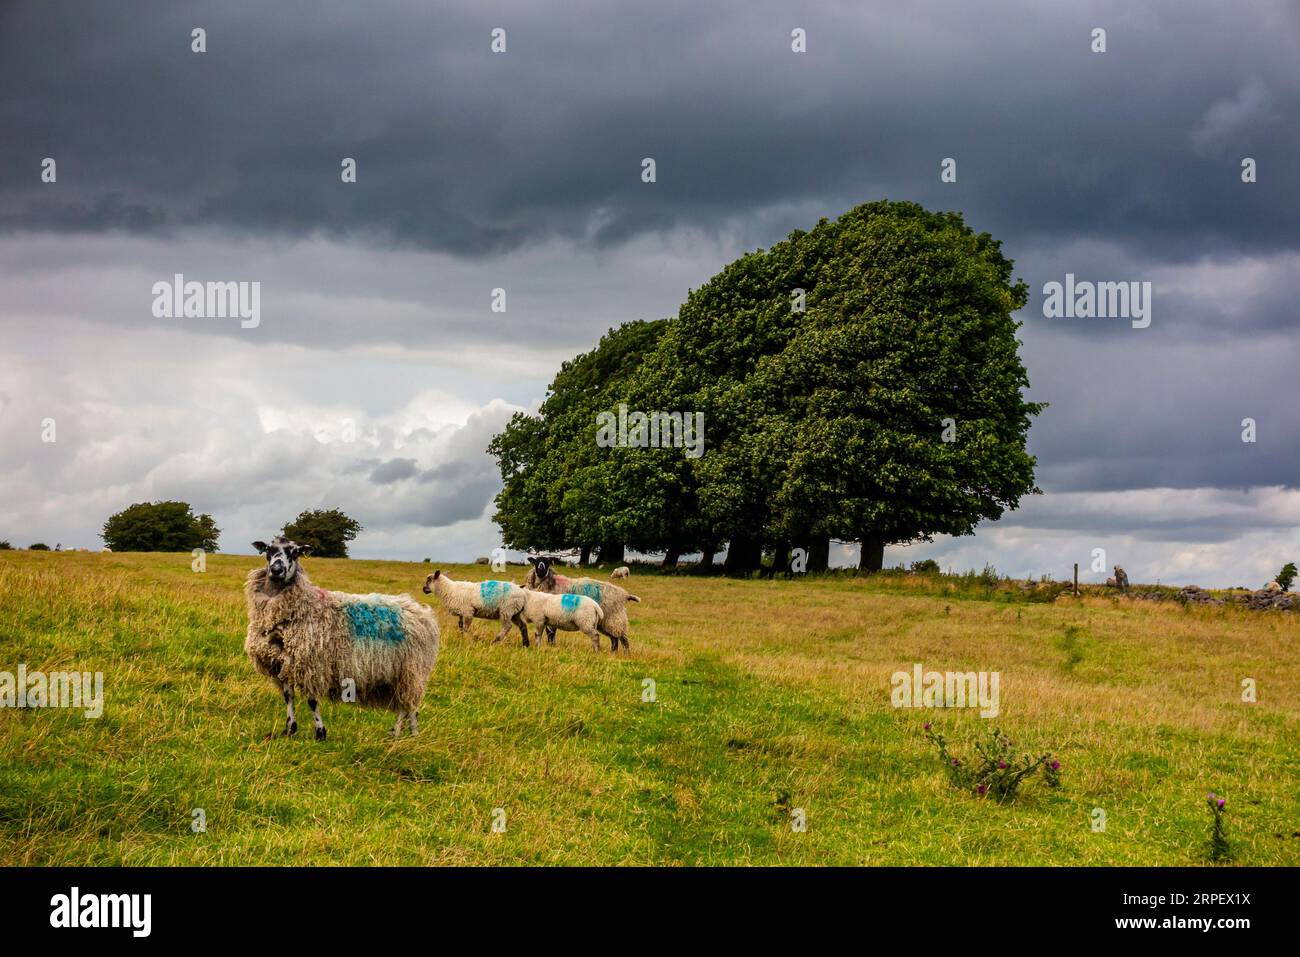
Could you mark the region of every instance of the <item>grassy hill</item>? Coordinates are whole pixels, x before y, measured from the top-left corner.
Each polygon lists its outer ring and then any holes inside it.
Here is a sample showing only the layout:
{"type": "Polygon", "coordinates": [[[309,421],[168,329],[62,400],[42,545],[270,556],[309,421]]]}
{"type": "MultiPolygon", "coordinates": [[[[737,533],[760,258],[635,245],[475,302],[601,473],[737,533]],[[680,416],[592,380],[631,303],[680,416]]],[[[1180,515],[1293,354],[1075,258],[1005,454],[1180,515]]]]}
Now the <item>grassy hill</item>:
{"type": "MultiPolygon", "coordinates": [[[[1227,826],[1236,864],[1300,864],[1300,616],[1089,598],[1042,602],[982,599],[933,579],[826,577],[787,582],[634,575],[630,655],[594,654],[580,634],[562,632],[555,648],[489,643],[496,624],[478,621],[471,638],[460,637],[442,611],[443,651],[422,707],[420,737],[389,741],[389,714],[325,704],[328,741],[312,741],[309,712],[294,739],[281,738],[283,703],[243,657],[243,576],[259,559],[216,555],[196,574],[187,555],[0,552],[0,669],[103,671],[106,706],[97,721],[72,711],[0,709],[0,860],[12,864],[1070,864],[1171,865],[1203,862],[1210,826],[1206,791],[1228,796],[1227,826]],[[920,730],[928,720],[962,750],[995,725],[1030,750],[1053,750],[1064,766],[1061,789],[1031,779],[1014,803],[1002,805],[955,790],[920,730]],[[1001,672],[1001,715],[992,722],[969,710],[903,710],[890,707],[890,675],[919,661],[928,670],[1001,672]],[[1241,681],[1256,680],[1258,703],[1241,702],[1241,681]],[[791,830],[791,808],[805,809],[807,831],[791,830]],[[1093,808],[1105,810],[1106,831],[1091,830],[1093,808]],[[641,700],[645,678],[654,679],[657,702],[641,700]],[[190,829],[197,807],[206,814],[206,832],[190,829]],[[504,809],[506,832],[491,831],[497,808],[504,809]]],[[[486,567],[307,559],[313,582],[330,589],[414,593],[433,566],[466,578],[492,577],[486,567]]]]}

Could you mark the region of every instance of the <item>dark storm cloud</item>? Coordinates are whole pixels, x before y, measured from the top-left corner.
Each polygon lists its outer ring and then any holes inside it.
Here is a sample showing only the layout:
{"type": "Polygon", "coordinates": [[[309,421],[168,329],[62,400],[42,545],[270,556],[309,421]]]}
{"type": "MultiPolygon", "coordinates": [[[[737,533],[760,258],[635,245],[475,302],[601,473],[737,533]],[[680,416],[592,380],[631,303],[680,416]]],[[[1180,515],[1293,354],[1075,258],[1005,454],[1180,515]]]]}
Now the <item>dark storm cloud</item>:
{"type": "Polygon", "coordinates": [[[796,209],[810,203],[830,214],[882,195],[963,210],[972,222],[1023,247],[1092,235],[1137,251],[1146,262],[1177,261],[1222,248],[1261,252],[1293,247],[1300,196],[1286,175],[1300,149],[1300,31],[1296,6],[1285,2],[1143,6],[1101,3],[1084,12],[1037,4],[975,5],[957,2],[870,9],[861,4],[698,3],[549,5],[277,3],[171,3],[135,6],[131,17],[104,3],[30,3],[8,3],[0,23],[2,222],[9,227],[144,231],[198,224],[300,235],[317,231],[477,256],[555,234],[602,246],[671,227],[714,229],[770,208],[758,245],[808,223],[796,209]],[[38,183],[38,161],[48,154],[60,162],[57,188],[38,183]],[[1261,182],[1244,188],[1237,165],[1246,154],[1259,160],[1261,182]],[[359,183],[343,188],[338,164],[345,155],[359,160],[359,183]],[[188,34],[197,25],[208,31],[208,53],[191,53],[188,34]],[[492,54],[488,36],[495,25],[507,28],[508,52],[492,54]],[[1089,30],[1108,28],[1108,53],[1089,52],[1089,30]],[[958,159],[958,183],[939,183],[939,160],[958,159]],[[809,53],[790,53],[790,29],[807,29],[809,53]],[[658,183],[640,183],[640,160],[657,159],[658,183]]]}

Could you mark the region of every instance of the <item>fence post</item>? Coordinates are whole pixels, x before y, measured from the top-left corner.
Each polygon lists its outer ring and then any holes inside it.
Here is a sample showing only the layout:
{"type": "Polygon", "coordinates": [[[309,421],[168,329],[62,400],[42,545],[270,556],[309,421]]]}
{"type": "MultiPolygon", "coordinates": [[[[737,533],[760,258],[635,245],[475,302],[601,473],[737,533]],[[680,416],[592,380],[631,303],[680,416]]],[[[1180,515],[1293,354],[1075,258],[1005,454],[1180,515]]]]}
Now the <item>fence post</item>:
{"type": "Polygon", "coordinates": [[[1077,598],[1079,593],[1078,582],[1078,563],[1076,562],[1073,567],[1074,571],[1073,576],[1073,595],[1077,598]]]}

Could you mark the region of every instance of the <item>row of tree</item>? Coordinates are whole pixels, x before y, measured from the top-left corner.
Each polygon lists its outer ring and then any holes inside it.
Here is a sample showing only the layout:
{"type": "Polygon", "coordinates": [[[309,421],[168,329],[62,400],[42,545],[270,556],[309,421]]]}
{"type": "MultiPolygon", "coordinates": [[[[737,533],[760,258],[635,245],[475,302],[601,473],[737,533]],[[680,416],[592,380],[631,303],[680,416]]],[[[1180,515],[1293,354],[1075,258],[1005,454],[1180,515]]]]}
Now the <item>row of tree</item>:
{"type": "MultiPolygon", "coordinates": [[[[195,514],[189,503],[177,501],[135,503],[110,517],[104,524],[101,535],[108,547],[116,552],[188,552],[198,548],[212,553],[218,550],[220,531],[210,514],[195,514]]],[[[281,534],[302,545],[310,545],[313,554],[322,557],[347,557],[347,546],[363,528],[360,524],[338,509],[305,510],[294,520],[284,525],[281,534]]]]}
{"type": "Polygon", "coordinates": [[[1012,279],[1012,265],[989,234],[973,232],[956,213],[931,213],[914,203],[869,203],[732,263],[687,299],[673,319],[631,322],[609,331],[594,349],[562,364],[537,415],[517,414],[489,446],[504,480],[494,515],[508,546],[521,549],[579,549],[585,561],[596,548],[602,561],[622,561],[625,548],[663,554],[667,566],[687,552],[702,552],[707,565],[725,546],[728,571],[757,569],[765,552],[783,568],[793,547],[806,548],[808,571],[826,568],[831,539],[861,542],[861,568],[880,569],[885,544],[971,533],[980,520],[998,518],[1034,488],[1034,460],[1025,449],[1030,420],[1043,406],[1023,399],[1027,383],[1012,313],[1027,302],[1027,286],[1012,279]],[[631,410],[703,413],[704,454],[690,458],[682,448],[597,443],[598,417],[622,404],[631,410]]]}

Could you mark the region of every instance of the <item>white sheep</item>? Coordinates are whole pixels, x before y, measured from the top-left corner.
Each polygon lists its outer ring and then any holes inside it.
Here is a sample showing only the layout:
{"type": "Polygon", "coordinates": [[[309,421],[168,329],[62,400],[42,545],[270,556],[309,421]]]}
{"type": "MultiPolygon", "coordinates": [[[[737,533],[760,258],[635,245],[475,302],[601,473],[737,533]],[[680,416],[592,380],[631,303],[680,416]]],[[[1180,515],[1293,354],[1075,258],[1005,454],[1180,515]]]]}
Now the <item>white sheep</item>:
{"type": "Polygon", "coordinates": [[[535,626],[539,635],[548,630],[553,635],[555,630],[580,631],[590,639],[594,650],[599,651],[599,630],[604,613],[599,604],[591,598],[575,594],[553,594],[537,591],[525,591],[526,599],[524,617],[535,626]]]}
{"type": "Polygon", "coordinates": [[[494,642],[502,640],[508,632],[512,623],[519,627],[524,647],[529,646],[529,635],[523,614],[526,597],[523,589],[511,582],[489,580],[482,582],[457,582],[438,569],[427,577],[423,589],[425,594],[436,594],[450,615],[459,619],[461,633],[466,633],[473,618],[500,620],[503,624],[494,642]]]}
{"type": "Polygon", "coordinates": [[[622,579],[630,577],[630,568],[626,566],[621,566],[614,569],[611,574],[611,579],[622,579]]]}
{"type": "MultiPolygon", "coordinates": [[[[536,559],[525,580],[525,589],[558,594],[572,593],[592,598],[601,606],[604,615],[600,628],[601,632],[610,637],[613,649],[617,651],[620,641],[624,648],[629,648],[627,606],[629,602],[640,602],[639,598],[618,585],[589,578],[570,578],[556,573],[550,561],[546,559],[536,559]]],[[[548,640],[554,644],[554,631],[548,633],[548,640]]]]}
{"type": "Polygon", "coordinates": [[[1265,586],[1265,590],[1274,593],[1280,593],[1282,589],[1279,583],[1275,580],[1270,582],[1265,586]]]}
{"type": "Polygon", "coordinates": [[[358,595],[315,588],[297,562],[310,549],[278,536],[270,545],[256,541],[253,546],[266,555],[267,565],[248,574],[245,586],[249,623],[244,648],[257,671],[269,677],[280,689],[287,708],[285,736],[297,733],[294,709],[294,690],[305,692],[314,717],[316,740],[324,740],[327,734],[319,710],[318,699],[340,700],[389,709],[398,714],[392,736],[400,736],[404,722],[409,720],[410,734],[418,734],[418,708],[439,651],[439,628],[433,610],[404,595],[358,595]]]}

